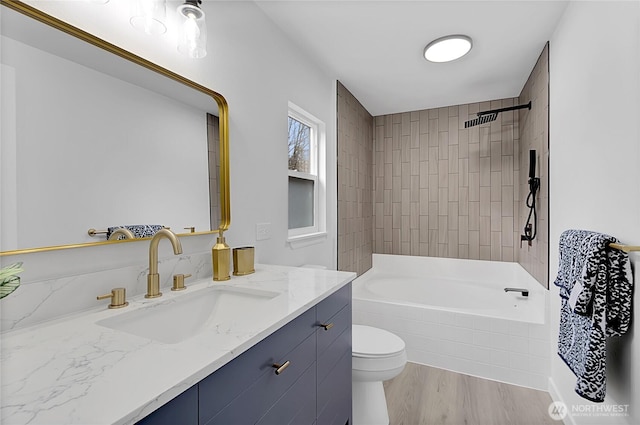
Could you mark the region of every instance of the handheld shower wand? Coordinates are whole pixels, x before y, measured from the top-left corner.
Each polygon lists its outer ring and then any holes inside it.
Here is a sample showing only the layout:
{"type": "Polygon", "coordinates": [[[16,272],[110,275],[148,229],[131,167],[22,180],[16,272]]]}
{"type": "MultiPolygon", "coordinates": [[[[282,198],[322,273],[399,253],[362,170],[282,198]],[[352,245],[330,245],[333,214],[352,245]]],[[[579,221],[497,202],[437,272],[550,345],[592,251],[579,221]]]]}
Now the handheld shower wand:
{"type": "Polygon", "coordinates": [[[535,178],[536,158],[536,151],[534,150],[530,150],[529,173],[529,182],[531,185],[531,179],[535,178]]]}
{"type": "Polygon", "coordinates": [[[524,233],[521,237],[521,241],[527,240],[529,247],[537,235],[537,222],[536,199],[537,192],[540,186],[540,178],[535,177],[536,161],[536,150],[530,150],[529,167],[529,177],[528,181],[529,187],[529,195],[527,196],[526,205],[529,209],[527,221],[523,229],[524,233]],[[533,224],[531,221],[533,215],[533,224]]]}

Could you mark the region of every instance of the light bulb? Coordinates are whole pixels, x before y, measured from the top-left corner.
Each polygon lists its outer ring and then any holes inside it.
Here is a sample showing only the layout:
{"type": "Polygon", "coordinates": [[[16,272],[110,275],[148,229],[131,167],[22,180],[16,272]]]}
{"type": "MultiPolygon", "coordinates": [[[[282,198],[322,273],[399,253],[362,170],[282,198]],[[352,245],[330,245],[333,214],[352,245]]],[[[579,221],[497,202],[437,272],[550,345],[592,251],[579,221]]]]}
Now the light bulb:
{"type": "Polygon", "coordinates": [[[178,47],[178,51],[192,58],[202,58],[206,56],[206,48],[207,34],[204,11],[195,5],[191,4],[187,2],[177,8],[179,13],[183,18],[182,31],[178,47]]]}
{"type": "Polygon", "coordinates": [[[131,0],[131,17],[130,22],[132,26],[144,32],[149,35],[160,35],[166,32],[166,27],[164,23],[166,15],[165,0],[131,0]]]}
{"type": "Polygon", "coordinates": [[[195,17],[190,13],[185,21],[183,27],[186,45],[189,55],[193,57],[193,53],[197,48],[197,44],[201,33],[196,22],[195,17]]]}

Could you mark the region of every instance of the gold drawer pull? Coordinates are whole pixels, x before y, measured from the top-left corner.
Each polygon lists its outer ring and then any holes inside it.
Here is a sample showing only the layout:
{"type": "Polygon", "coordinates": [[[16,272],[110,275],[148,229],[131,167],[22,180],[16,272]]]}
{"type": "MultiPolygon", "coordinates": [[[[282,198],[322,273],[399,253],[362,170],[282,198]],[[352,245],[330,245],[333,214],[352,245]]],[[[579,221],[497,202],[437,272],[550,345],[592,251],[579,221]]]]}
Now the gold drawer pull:
{"type": "Polygon", "coordinates": [[[290,361],[286,361],[285,363],[281,364],[273,364],[272,367],[276,368],[275,373],[277,375],[281,374],[286,368],[290,366],[290,361]]]}
{"type": "Polygon", "coordinates": [[[334,323],[329,323],[327,324],[320,324],[321,328],[322,326],[326,332],[328,330],[331,329],[334,325],[334,323]]]}

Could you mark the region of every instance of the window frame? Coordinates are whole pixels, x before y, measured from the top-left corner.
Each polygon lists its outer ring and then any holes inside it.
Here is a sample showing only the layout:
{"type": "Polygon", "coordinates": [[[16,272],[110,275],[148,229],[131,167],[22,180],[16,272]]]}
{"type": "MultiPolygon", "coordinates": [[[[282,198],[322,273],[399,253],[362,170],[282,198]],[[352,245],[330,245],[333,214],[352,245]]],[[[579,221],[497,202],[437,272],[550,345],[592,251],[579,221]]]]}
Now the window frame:
{"type": "MultiPolygon", "coordinates": [[[[318,236],[326,236],[326,127],[323,122],[311,114],[289,101],[287,120],[291,118],[309,127],[310,131],[309,173],[291,170],[288,170],[287,178],[292,177],[300,179],[313,181],[314,190],[313,197],[313,225],[311,226],[289,229],[287,224],[288,234],[288,242],[293,242],[318,236]]],[[[287,206],[290,200],[287,197],[287,206]]],[[[289,219],[287,214],[287,223],[289,219]]],[[[287,188],[289,184],[287,180],[287,188]]]]}

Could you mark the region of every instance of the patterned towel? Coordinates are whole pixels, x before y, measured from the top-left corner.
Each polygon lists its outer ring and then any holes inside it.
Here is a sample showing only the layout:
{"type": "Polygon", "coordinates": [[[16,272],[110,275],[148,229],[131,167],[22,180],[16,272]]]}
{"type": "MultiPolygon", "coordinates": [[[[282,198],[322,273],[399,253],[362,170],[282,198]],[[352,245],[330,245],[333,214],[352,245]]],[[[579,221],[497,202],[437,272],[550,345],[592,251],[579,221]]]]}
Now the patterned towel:
{"type": "MultiPolygon", "coordinates": [[[[118,229],[123,228],[130,230],[133,234],[135,238],[139,238],[150,237],[154,235],[164,227],[161,225],[126,225],[120,226],[108,227],[106,236],[107,240],[108,240],[112,233],[118,229]]],[[[123,235],[118,235],[118,240],[123,239],[126,237],[123,235]]]]}
{"type": "Polygon", "coordinates": [[[558,353],[578,378],[575,389],[578,394],[587,399],[596,402],[604,401],[606,390],[606,336],[622,336],[628,329],[631,321],[632,277],[628,256],[625,252],[608,248],[608,244],[617,240],[611,236],[582,230],[567,230],[560,236],[560,263],[555,285],[560,287],[560,295],[562,299],[558,353]]]}

